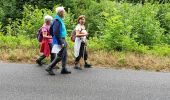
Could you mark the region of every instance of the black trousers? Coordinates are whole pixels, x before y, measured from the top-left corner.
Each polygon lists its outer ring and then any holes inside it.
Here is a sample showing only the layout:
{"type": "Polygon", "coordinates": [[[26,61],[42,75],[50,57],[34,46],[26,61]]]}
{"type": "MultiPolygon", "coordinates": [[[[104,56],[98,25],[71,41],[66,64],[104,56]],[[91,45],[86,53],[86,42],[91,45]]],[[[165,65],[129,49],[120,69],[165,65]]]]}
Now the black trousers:
{"type": "Polygon", "coordinates": [[[67,41],[66,43],[65,39],[63,39],[64,43],[65,46],[60,50],[58,54],[57,53],[53,61],[49,64],[49,68],[53,69],[53,66],[54,68],[56,64],[62,60],[62,68],[66,68],[67,58],[67,41]]]}
{"type": "Polygon", "coordinates": [[[81,58],[85,58],[84,59],[85,62],[88,58],[88,56],[87,51],[85,47],[85,43],[83,42],[82,41],[79,52],[79,56],[75,59],[75,62],[79,62],[81,58]]]}

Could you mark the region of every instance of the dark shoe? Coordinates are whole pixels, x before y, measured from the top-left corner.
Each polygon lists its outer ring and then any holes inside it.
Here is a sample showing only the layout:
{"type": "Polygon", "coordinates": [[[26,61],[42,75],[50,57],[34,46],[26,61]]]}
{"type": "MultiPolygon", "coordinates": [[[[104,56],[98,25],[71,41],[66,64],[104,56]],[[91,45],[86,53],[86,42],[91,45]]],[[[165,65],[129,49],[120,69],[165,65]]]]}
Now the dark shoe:
{"type": "Polygon", "coordinates": [[[78,67],[78,70],[83,70],[83,68],[82,67],[78,67]]]}
{"type": "Polygon", "coordinates": [[[61,74],[71,74],[71,71],[69,71],[65,68],[64,67],[61,71],[61,74]]]}
{"type": "Polygon", "coordinates": [[[75,66],[74,69],[83,70],[81,67],[79,67],[75,66]]]}
{"type": "Polygon", "coordinates": [[[74,69],[78,69],[79,67],[78,66],[74,66],[74,69]]]}
{"type": "Polygon", "coordinates": [[[82,68],[78,66],[75,66],[74,69],[82,70],[82,68]]]}
{"type": "Polygon", "coordinates": [[[45,58],[47,57],[45,55],[41,55],[36,61],[36,63],[40,66],[44,65],[43,64],[41,61],[45,58]]]}
{"type": "Polygon", "coordinates": [[[37,59],[36,62],[39,66],[42,66],[43,65],[40,60],[37,59]]]}
{"type": "Polygon", "coordinates": [[[44,69],[51,75],[55,75],[55,73],[53,72],[54,71],[49,68],[46,68],[48,69],[44,69]]]}
{"type": "Polygon", "coordinates": [[[92,68],[92,65],[90,64],[86,64],[85,63],[84,68],[92,68]]]}
{"type": "Polygon", "coordinates": [[[80,68],[79,63],[75,63],[74,69],[79,69],[80,68]]]}

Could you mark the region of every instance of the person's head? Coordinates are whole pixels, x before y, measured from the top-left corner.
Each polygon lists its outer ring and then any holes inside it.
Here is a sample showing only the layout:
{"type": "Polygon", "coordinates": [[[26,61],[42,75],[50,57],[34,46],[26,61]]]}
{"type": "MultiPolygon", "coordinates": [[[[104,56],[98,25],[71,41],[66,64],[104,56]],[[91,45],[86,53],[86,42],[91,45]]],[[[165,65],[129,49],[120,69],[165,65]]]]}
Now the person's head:
{"type": "Polygon", "coordinates": [[[50,25],[53,18],[51,16],[47,15],[44,17],[45,24],[46,23],[48,25],[50,25]]]}
{"type": "Polygon", "coordinates": [[[56,13],[62,18],[64,18],[65,14],[65,12],[64,7],[57,7],[56,9],[56,13]]]}
{"type": "Polygon", "coordinates": [[[85,16],[84,15],[80,15],[77,20],[77,23],[80,24],[85,24],[85,16]]]}

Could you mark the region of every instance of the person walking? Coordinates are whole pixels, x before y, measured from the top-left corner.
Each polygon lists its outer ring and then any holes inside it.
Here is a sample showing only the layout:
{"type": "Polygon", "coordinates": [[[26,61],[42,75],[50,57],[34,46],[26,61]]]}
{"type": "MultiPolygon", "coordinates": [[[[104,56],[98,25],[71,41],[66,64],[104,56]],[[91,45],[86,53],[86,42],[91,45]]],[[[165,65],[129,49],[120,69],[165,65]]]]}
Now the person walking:
{"type": "Polygon", "coordinates": [[[54,59],[48,66],[45,70],[51,75],[55,75],[55,72],[54,74],[53,70],[55,66],[58,62],[62,61],[62,65],[61,74],[71,74],[71,71],[68,71],[66,67],[67,59],[67,43],[65,39],[67,34],[66,28],[64,23],[63,19],[65,15],[65,12],[64,7],[57,7],[56,10],[57,14],[54,19],[52,24],[50,30],[52,33],[51,33],[53,37],[53,45],[52,52],[55,53],[56,53],[56,55],[54,59]]]}
{"type": "Polygon", "coordinates": [[[42,35],[42,40],[40,44],[40,53],[43,55],[39,56],[39,57],[36,61],[37,64],[41,66],[42,66],[42,60],[49,56],[50,54],[51,56],[51,62],[52,62],[54,58],[54,54],[52,52],[51,54],[52,46],[52,36],[50,34],[50,27],[52,19],[52,17],[48,15],[47,14],[44,18],[44,23],[40,30],[42,35]]]}
{"type": "Polygon", "coordinates": [[[88,56],[86,48],[87,42],[86,44],[87,39],[86,41],[88,34],[87,30],[86,32],[85,23],[85,17],[86,16],[82,15],[78,17],[77,21],[77,25],[75,29],[76,33],[76,36],[74,46],[74,54],[76,58],[75,59],[75,67],[73,68],[82,70],[82,67],[79,66],[79,62],[82,57],[84,60],[84,68],[92,68],[92,65],[87,62],[88,56]]]}

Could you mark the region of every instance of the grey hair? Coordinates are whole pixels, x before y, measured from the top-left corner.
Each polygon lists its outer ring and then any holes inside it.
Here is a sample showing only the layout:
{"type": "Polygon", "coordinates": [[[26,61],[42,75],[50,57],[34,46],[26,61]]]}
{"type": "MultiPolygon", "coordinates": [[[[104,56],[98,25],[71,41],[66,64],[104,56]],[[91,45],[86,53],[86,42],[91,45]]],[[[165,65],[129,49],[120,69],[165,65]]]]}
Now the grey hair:
{"type": "Polygon", "coordinates": [[[58,7],[56,8],[56,12],[57,14],[61,12],[61,11],[65,11],[63,5],[62,7],[58,7]]]}
{"type": "Polygon", "coordinates": [[[44,18],[45,23],[47,21],[52,21],[53,17],[52,19],[52,16],[48,15],[47,14],[44,18]]]}

